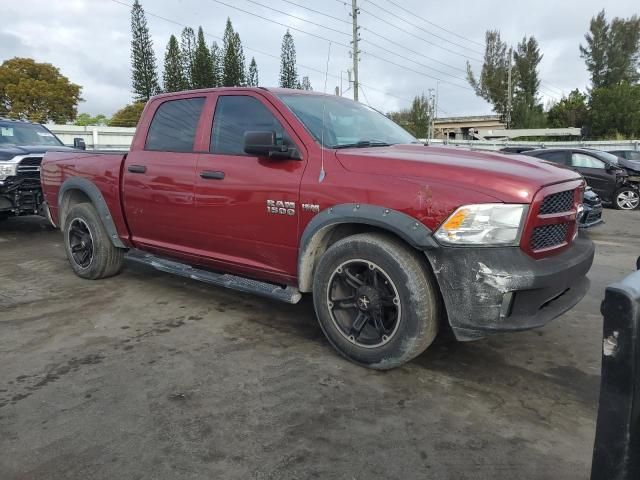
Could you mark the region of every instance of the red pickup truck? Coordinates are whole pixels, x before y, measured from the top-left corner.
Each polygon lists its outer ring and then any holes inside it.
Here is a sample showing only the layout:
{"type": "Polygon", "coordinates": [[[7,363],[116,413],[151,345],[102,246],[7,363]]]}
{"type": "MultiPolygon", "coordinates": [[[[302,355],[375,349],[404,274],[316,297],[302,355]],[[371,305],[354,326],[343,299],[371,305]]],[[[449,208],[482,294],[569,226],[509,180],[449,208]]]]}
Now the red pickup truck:
{"type": "Polygon", "coordinates": [[[381,369],[396,367],[426,350],[440,329],[450,329],[459,340],[472,340],[489,334],[540,327],[574,306],[587,292],[594,249],[592,242],[578,234],[576,218],[581,206],[584,182],[577,173],[533,158],[424,145],[377,111],[344,98],[296,90],[256,88],[222,88],[159,95],[147,102],[129,153],[71,152],[46,154],[42,164],[43,189],[52,222],[62,230],[68,258],[74,271],[83,278],[98,279],[119,273],[125,257],[176,274],[295,303],[303,293],[312,292],[318,321],[331,344],[344,356],[361,365],[381,369]]]}

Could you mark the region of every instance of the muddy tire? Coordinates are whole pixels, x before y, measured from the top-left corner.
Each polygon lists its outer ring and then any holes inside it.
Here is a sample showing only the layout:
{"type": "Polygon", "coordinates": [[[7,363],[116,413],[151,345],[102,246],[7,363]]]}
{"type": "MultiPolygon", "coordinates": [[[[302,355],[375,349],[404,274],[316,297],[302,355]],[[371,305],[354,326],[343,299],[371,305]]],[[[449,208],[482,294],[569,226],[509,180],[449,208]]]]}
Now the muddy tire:
{"type": "Polygon", "coordinates": [[[613,203],[615,208],[621,210],[633,210],[637,208],[640,204],[640,192],[633,188],[627,187],[623,187],[616,191],[614,195],[614,199],[613,203]]]}
{"type": "Polygon", "coordinates": [[[123,263],[125,250],[115,247],[112,243],[93,205],[85,202],[72,207],[65,217],[65,223],[63,230],[66,254],[75,273],[82,278],[91,279],[107,278],[116,274],[121,270],[123,263]]]}
{"type": "Polygon", "coordinates": [[[321,258],[314,275],[313,293],[315,310],[321,327],[330,342],[338,352],[354,363],[374,369],[385,370],[399,366],[420,354],[432,343],[438,331],[440,311],[435,282],[426,261],[415,251],[393,236],[382,234],[359,234],[342,239],[330,247],[321,258]]]}

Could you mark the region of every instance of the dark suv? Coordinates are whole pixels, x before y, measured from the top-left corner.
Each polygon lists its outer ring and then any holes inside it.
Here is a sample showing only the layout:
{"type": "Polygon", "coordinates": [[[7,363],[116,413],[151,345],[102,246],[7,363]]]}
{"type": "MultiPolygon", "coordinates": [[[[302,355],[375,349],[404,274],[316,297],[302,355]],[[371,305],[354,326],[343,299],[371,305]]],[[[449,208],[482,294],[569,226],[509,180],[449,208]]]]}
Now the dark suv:
{"type": "Polygon", "coordinates": [[[617,209],[628,210],[636,209],[640,204],[640,191],[639,184],[633,181],[626,169],[619,162],[619,158],[615,155],[602,151],[580,148],[574,149],[541,149],[524,152],[521,154],[542,159],[568,167],[579,172],[604,203],[612,205],[617,209]]]}
{"type": "MultiPolygon", "coordinates": [[[[0,118],[0,221],[10,216],[40,214],[43,200],[40,182],[40,164],[45,153],[49,151],[69,151],[74,149],[65,146],[52,132],[42,125],[24,121],[0,118]]],[[[75,139],[74,143],[80,148],[85,147],[81,139],[75,139]]]]}

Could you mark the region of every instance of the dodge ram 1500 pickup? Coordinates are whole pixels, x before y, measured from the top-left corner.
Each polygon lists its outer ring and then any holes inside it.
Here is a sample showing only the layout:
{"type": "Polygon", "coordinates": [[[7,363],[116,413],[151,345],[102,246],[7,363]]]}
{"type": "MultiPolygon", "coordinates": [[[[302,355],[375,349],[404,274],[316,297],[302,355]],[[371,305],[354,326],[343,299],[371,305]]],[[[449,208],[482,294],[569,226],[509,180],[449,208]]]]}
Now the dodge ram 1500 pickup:
{"type": "Polygon", "coordinates": [[[311,291],[319,324],[334,348],[353,362],[373,368],[390,369],[415,357],[431,344],[439,330],[450,329],[458,340],[473,340],[490,334],[540,327],[574,306],[586,294],[594,244],[579,234],[576,223],[585,183],[578,173],[533,158],[424,145],[386,117],[364,105],[340,97],[296,90],[257,88],[219,88],[153,96],[144,109],[130,151],[121,153],[78,152],[46,153],[42,166],[43,190],[52,221],[63,231],[65,250],[73,270],[82,278],[99,279],[119,273],[126,258],[172,273],[293,303],[311,291]]]}

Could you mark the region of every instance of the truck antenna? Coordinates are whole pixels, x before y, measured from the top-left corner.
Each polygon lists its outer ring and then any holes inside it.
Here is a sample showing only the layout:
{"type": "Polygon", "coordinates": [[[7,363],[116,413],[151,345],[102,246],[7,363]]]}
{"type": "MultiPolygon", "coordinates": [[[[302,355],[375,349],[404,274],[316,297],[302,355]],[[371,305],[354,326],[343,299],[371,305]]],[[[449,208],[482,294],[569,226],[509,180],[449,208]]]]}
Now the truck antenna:
{"type": "Polygon", "coordinates": [[[330,58],[331,46],[331,42],[329,42],[327,59],[325,73],[324,88],[324,92],[325,98],[323,102],[322,115],[321,145],[321,167],[318,181],[319,183],[323,182],[326,174],[324,168],[324,141],[325,119],[326,95],[328,72],[330,58]]]}

